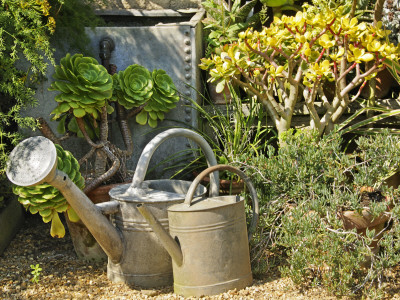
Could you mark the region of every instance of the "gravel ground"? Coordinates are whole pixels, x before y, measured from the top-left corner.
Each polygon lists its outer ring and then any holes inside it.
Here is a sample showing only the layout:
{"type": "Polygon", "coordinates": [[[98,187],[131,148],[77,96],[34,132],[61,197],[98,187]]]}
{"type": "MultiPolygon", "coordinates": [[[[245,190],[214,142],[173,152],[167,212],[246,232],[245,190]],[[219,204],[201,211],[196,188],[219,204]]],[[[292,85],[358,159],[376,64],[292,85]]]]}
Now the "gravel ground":
{"type": "MultiPolygon", "coordinates": [[[[143,290],[125,285],[112,283],[107,279],[105,262],[99,263],[88,263],[77,259],[68,232],[63,239],[55,239],[50,237],[50,224],[44,224],[37,216],[27,216],[23,227],[2,256],[0,256],[0,299],[112,299],[185,299],[173,293],[173,287],[167,287],[155,290],[143,290]],[[38,283],[31,282],[32,275],[30,265],[39,264],[42,269],[38,283]]],[[[280,278],[277,272],[271,272],[262,278],[256,278],[252,286],[239,291],[235,290],[211,297],[204,297],[200,299],[335,299],[330,297],[322,290],[313,289],[302,293],[294,287],[290,280],[286,278],[280,278]]],[[[397,297],[392,293],[389,298],[397,297]]]]}

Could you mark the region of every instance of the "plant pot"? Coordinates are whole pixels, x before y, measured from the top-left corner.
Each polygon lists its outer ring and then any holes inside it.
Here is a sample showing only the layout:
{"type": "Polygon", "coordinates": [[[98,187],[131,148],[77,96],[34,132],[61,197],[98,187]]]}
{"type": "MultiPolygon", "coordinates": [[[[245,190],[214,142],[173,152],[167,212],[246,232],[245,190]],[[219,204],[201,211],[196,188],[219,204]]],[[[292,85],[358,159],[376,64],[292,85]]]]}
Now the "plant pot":
{"type": "Polygon", "coordinates": [[[369,245],[371,248],[373,253],[376,254],[379,250],[378,242],[383,235],[385,226],[385,222],[389,220],[390,216],[388,213],[383,214],[379,216],[374,219],[372,215],[368,209],[363,209],[361,214],[355,211],[345,211],[341,213],[341,218],[343,221],[344,229],[349,230],[356,228],[358,234],[362,235],[366,235],[367,228],[370,231],[375,229],[376,236],[372,243],[369,245]]]}
{"type": "Polygon", "coordinates": [[[211,99],[214,104],[223,104],[230,103],[232,97],[231,95],[227,84],[226,83],[224,89],[222,92],[218,93],[216,90],[216,83],[212,82],[207,82],[207,85],[209,93],[211,99]]]}
{"type": "MultiPolygon", "coordinates": [[[[381,70],[383,71],[378,72],[375,78],[376,80],[376,98],[379,99],[384,99],[389,93],[391,89],[394,85],[395,81],[393,77],[390,72],[386,69],[381,70]]],[[[362,97],[367,98],[369,98],[370,92],[369,87],[367,82],[367,85],[362,89],[361,93],[362,97]]]]}
{"type": "MultiPolygon", "coordinates": [[[[104,261],[108,258],[106,254],[86,227],[81,221],[75,222],[69,221],[68,217],[65,217],[69,230],[70,234],[74,247],[76,253],[79,259],[95,261],[104,261]]],[[[89,199],[91,199],[94,204],[109,201],[110,197],[108,193],[110,189],[111,189],[121,184],[111,184],[109,185],[100,186],[91,191],[87,195],[89,199]]]]}
{"type": "MultiPolygon", "coordinates": [[[[374,241],[369,245],[371,248],[373,253],[376,254],[379,250],[378,242],[382,237],[384,232],[385,224],[390,218],[390,211],[392,207],[390,203],[390,198],[382,196],[379,192],[378,197],[379,197],[378,201],[384,201],[388,203],[386,212],[377,217],[374,218],[370,211],[371,210],[367,207],[361,211],[361,215],[359,212],[351,210],[342,211],[339,215],[343,221],[343,225],[346,230],[350,230],[356,228],[358,234],[366,236],[367,228],[369,231],[374,230],[376,235],[374,241]]],[[[370,187],[363,187],[360,191],[363,195],[364,201],[362,198],[363,204],[366,200],[366,207],[371,199],[371,193],[376,192],[370,187]]],[[[377,197],[376,195],[373,197],[377,197]]]]}
{"type": "Polygon", "coordinates": [[[7,201],[6,199],[6,203],[5,207],[1,208],[0,211],[0,256],[8,246],[22,225],[24,220],[24,213],[22,205],[14,198],[7,201]]]}
{"type": "MultiPolygon", "coordinates": [[[[220,187],[219,194],[222,195],[234,195],[242,193],[245,187],[244,181],[241,178],[238,182],[237,180],[232,180],[220,179],[220,187]]],[[[201,181],[201,183],[205,186],[209,186],[210,182],[210,180],[209,176],[205,176],[201,181]]],[[[197,173],[196,176],[198,175],[197,173]]]]}

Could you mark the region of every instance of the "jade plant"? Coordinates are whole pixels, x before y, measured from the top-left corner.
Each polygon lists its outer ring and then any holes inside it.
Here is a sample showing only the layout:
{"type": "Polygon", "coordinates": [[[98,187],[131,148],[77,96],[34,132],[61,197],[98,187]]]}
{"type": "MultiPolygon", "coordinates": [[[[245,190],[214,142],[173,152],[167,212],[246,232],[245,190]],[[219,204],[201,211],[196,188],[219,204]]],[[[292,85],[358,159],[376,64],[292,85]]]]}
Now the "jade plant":
{"type": "Polygon", "coordinates": [[[153,128],[157,126],[159,120],[164,120],[164,114],[174,108],[179,99],[176,88],[170,76],[163,70],[154,69],[152,73],[144,67],[136,64],[129,66],[124,70],[118,72],[114,69],[110,72],[95,59],[78,54],[73,55],[67,54],[56,67],[54,77],[55,81],[51,85],[50,90],[60,92],[54,99],[59,104],[52,112],[54,120],[59,120],[57,131],[65,136],[59,138],[54,134],[45,121],[41,119],[41,130],[44,135],[56,143],[60,143],[64,138],[74,134],[85,139],[91,148],[79,161],[79,165],[93,163],[94,167],[91,173],[86,175],[87,183],[84,191],[88,192],[111,178],[115,175],[119,175],[118,181],[127,181],[129,176],[123,161],[133,153],[133,147],[132,136],[128,124],[128,118],[135,116],[138,124],[143,125],[147,124],[153,128]],[[121,149],[109,141],[109,115],[115,112],[126,149],[121,149]]]}
{"type": "MultiPolygon", "coordinates": [[[[59,213],[66,213],[70,221],[75,222],[79,220],[78,216],[58,189],[46,183],[28,187],[24,186],[13,185],[13,192],[18,196],[18,200],[30,213],[34,214],[39,213],[45,223],[51,222],[51,227],[50,232],[52,237],[57,237],[62,238],[65,234],[65,229],[59,217],[59,213]]],[[[69,151],[65,150],[59,145],[56,144],[57,160],[57,169],[64,172],[80,189],[84,189],[85,182],[80,172],[80,167],[77,160],[69,151]]]]}
{"type": "Polygon", "coordinates": [[[258,1],[259,0],[252,0],[241,6],[241,0],[228,1],[222,0],[207,0],[200,3],[206,12],[206,18],[202,21],[206,35],[206,41],[207,45],[205,52],[206,57],[209,57],[217,51],[221,45],[235,41],[239,32],[244,30],[249,27],[253,27],[265,21],[262,13],[260,12],[250,16],[251,13],[258,1]]]}
{"type": "Polygon", "coordinates": [[[382,63],[387,59],[398,60],[400,48],[386,41],[387,31],[383,29],[380,21],[375,25],[363,22],[347,14],[343,14],[342,8],[333,11],[328,9],[315,13],[304,11],[292,16],[275,17],[273,23],[259,31],[249,29],[240,33],[237,41],[222,46],[220,54],[202,59],[201,68],[209,71],[211,77],[210,81],[217,83],[217,89],[221,92],[227,82],[237,83],[248,93],[256,96],[263,105],[280,135],[290,128],[296,104],[303,101],[310,115],[310,127],[316,129],[320,135],[331,131],[352,102],[357,100],[366,83],[386,66],[382,63]]]}

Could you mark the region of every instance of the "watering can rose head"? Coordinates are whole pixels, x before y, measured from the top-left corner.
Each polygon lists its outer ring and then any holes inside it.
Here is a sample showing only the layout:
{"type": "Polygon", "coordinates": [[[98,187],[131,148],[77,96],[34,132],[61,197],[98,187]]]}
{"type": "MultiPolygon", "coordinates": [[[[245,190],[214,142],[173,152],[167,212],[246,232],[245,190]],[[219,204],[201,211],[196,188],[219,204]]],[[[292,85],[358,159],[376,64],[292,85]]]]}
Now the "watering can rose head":
{"type": "MultiPolygon", "coordinates": [[[[47,183],[44,183],[33,186],[23,186],[13,185],[13,192],[18,196],[18,200],[30,213],[34,214],[39,213],[45,223],[51,222],[51,228],[50,232],[52,236],[62,238],[65,234],[65,229],[59,217],[58,213],[66,212],[70,220],[74,222],[78,221],[79,219],[74,210],[69,205],[67,201],[59,190],[47,183]]],[[[84,179],[79,170],[80,166],[75,158],[70,152],[65,150],[59,145],[55,145],[57,153],[57,168],[67,174],[70,179],[81,189],[83,189],[85,184],[84,179]]]]}
{"type": "Polygon", "coordinates": [[[96,59],[89,57],[85,57],[81,54],[76,54],[72,56],[68,54],[60,60],[60,65],[56,66],[53,77],[55,80],[48,89],[61,92],[54,98],[59,104],[57,108],[53,110],[51,114],[55,114],[54,119],[58,119],[62,114],[71,111],[78,118],[83,117],[87,114],[91,115],[96,119],[103,106],[107,106],[107,99],[111,98],[113,89],[113,80],[111,75],[107,72],[106,68],[98,63],[96,59]]]}

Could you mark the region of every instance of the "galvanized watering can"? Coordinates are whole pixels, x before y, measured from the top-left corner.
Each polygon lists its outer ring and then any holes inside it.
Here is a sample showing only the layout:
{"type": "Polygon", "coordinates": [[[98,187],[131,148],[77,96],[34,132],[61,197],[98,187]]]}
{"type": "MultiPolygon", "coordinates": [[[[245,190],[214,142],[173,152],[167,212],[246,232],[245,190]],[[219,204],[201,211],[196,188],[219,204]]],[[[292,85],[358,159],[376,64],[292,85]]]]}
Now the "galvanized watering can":
{"type": "MultiPolygon", "coordinates": [[[[110,191],[111,201],[94,205],[86,195],[70,180],[66,174],[56,168],[57,160],[56,148],[50,140],[40,136],[27,139],[22,142],[11,152],[6,173],[10,181],[21,186],[30,186],[46,182],[59,189],[108,256],[107,277],[114,282],[120,282],[145,287],[154,287],[172,284],[172,266],[170,257],[137,209],[136,204],[145,203],[149,210],[160,219],[163,227],[168,230],[167,208],[171,205],[182,202],[190,186],[190,182],[179,180],[144,180],[151,156],[160,144],[172,137],[186,137],[196,142],[203,151],[210,166],[217,164],[213,151],[206,141],[198,134],[190,130],[177,128],[164,131],[153,138],[143,151],[140,158],[131,184],[123,185],[110,191]],[[104,214],[111,214],[111,222],[104,214]]],[[[217,173],[212,179],[210,194],[218,195],[219,181],[217,173]]],[[[200,186],[195,192],[197,196],[205,195],[206,190],[205,186],[200,186]]]]}
{"type": "Polygon", "coordinates": [[[241,289],[252,284],[252,278],[248,242],[257,224],[259,211],[257,195],[255,189],[247,176],[241,171],[229,165],[219,165],[208,168],[198,175],[190,187],[184,202],[168,207],[169,234],[150,211],[145,204],[138,204],[138,210],[147,220],[173,259],[174,292],[186,297],[218,294],[234,288],[241,289]],[[197,198],[193,199],[194,193],[202,178],[212,172],[221,170],[228,170],[237,174],[243,179],[252,196],[252,219],[248,235],[247,232],[244,199],[238,196],[212,196],[208,198],[197,198]]]}

